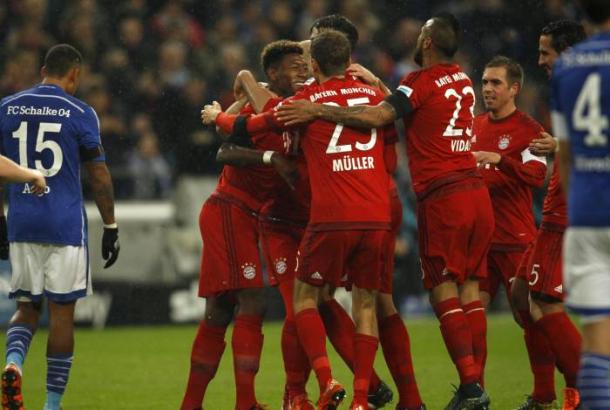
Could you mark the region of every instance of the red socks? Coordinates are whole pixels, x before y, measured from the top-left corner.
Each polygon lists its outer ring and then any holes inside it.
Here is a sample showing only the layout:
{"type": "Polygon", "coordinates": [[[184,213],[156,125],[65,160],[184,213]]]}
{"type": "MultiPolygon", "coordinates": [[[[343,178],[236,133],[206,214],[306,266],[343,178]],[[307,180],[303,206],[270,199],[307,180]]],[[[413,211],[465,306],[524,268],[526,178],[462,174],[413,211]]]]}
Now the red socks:
{"type": "Polygon", "coordinates": [[[451,298],[435,304],[434,308],[436,315],[439,320],[441,333],[450,356],[456,367],[459,374],[461,385],[476,382],[477,382],[479,377],[478,367],[475,362],[473,354],[473,347],[471,331],[468,321],[457,298],[451,298]]]}
{"type": "Polygon", "coordinates": [[[544,316],[535,323],[546,336],[547,341],[555,355],[557,366],[564,376],[567,387],[575,388],[579,366],[582,341],[580,334],[565,312],[559,312],[544,316]]]}
{"type": "Polygon", "coordinates": [[[249,410],[256,404],[256,400],[254,388],[254,380],[258,371],[263,343],[263,334],[261,333],[262,321],[262,317],[255,315],[238,315],[235,319],[235,323],[232,338],[232,345],[236,386],[236,410],[249,410]]]}
{"type": "Polygon", "coordinates": [[[306,353],[310,364],[316,375],[321,392],[323,392],[327,384],[332,378],[330,366],[326,350],[326,335],[323,324],[317,309],[312,308],[303,310],[295,314],[295,320],[298,334],[301,345],[306,353]]]}
{"type": "Polygon", "coordinates": [[[368,394],[371,375],[373,371],[373,365],[378,345],[378,339],[373,336],[356,333],[353,340],[355,356],[359,358],[354,363],[354,398],[353,403],[362,405],[368,408],[368,394]]]}
{"type": "Polygon", "coordinates": [[[479,381],[482,387],[484,384],[484,372],[487,355],[486,336],[487,326],[485,310],[480,300],[476,300],[463,306],[463,310],[470,327],[473,345],[473,353],[476,364],[479,368],[480,376],[479,381]]]}
{"type": "Polygon", "coordinates": [[[524,328],[524,339],[528,354],[531,370],[533,374],[534,384],[532,396],[535,401],[542,403],[549,403],[556,399],[554,375],[555,371],[555,357],[547,341],[546,337],[539,327],[533,321],[528,310],[520,310],[519,315],[524,328]]]}
{"type": "Polygon", "coordinates": [[[225,346],[224,336],[227,328],[221,327],[212,327],[207,325],[205,321],[201,321],[193,344],[191,355],[191,364],[187,389],[181,406],[181,410],[200,409],[207,386],[214,376],[223,353],[225,346]]]}
{"type": "Polygon", "coordinates": [[[393,378],[399,393],[399,401],[396,408],[416,408],[420,407],[422,403],[415,378],[410,348],[410,339],[406,328],[399,314],[395,314],[379,320],[379,337],[385,359],[393,378]]]}
{"type": "Polygon", "coordinates": [[[294,319],[290,320],[286,319],[282,331],[281,345],[286,375],[286,380],[289,396],[290,398],[306,393],[305,387],[310,370],[308,359],[299,341],[296,327],[294,319]]]}
{"type": "MultiPolygon", "coordinates": [[[[354,372],[354,339],[356,334],[355,325],[348,313],[343,308],[335,299],[331,299],[319,305],[319,311],[328,337],[331,343],[337,352],[349,368],[354,372]]],[[[375,391],[379,386],[380,380],[374,369],[370,381],[370,391],[375,391]]]]}

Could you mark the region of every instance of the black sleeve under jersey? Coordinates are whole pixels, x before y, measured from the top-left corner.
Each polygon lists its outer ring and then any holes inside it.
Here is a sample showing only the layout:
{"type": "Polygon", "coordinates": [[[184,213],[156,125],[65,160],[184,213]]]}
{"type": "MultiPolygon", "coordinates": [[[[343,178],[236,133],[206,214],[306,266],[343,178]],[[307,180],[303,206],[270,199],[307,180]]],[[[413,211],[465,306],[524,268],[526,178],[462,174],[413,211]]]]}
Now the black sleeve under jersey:
{"type": "Polygon", "coordinates": [[[236,120],[233,127],[233,131],[227,140],[227,142],[240,146],[245,147],[252,147],[252,143],[251,138],[247,130],[247,116],[239,116],[236,120]]]}
{"type": "Polygon", "coordinates": [[[396,119],[402,118],[409,114],[413,110],[411,102],[407,96],[401,91],[397,90],[392,94],[386,97],[384,101],[390,104],[394,109],[396,113],[396,119]]]}
{"type": "Polygon", "coordinates": [[[103,146],[99,145],[93,148],[88,148],[81,146],[79,149],[80,158],[82,162],[85,162],[93,160],[103,155],[104,155],[104,151],[103,146]]]}

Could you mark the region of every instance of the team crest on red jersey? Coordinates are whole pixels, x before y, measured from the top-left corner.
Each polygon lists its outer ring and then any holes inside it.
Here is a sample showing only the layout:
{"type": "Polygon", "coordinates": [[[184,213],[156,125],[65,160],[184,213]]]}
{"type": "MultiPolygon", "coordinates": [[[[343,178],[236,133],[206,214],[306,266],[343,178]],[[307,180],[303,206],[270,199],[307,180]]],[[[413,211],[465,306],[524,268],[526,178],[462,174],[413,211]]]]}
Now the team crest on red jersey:
{"type": "Polygon", "coordinates": [[[506,134],[500,137],[498,141],[498,148],[502,150],[503,150],[507,149],[510,143],[511,138],[510,135],[506,134]]]}
{"type": "Polygon", "coordinates": [[[251,280],[256,276],[256,265],[253,263],[248,262],[242,265],[241,266],[244,278],[251,280]]]}
{"type": "Polygon", "coordinates": [[[286,258],[280,257],[275,260],[275,269],[276,273],[281,275],[285,273],[287,269],[287,262],[286,258]]]}

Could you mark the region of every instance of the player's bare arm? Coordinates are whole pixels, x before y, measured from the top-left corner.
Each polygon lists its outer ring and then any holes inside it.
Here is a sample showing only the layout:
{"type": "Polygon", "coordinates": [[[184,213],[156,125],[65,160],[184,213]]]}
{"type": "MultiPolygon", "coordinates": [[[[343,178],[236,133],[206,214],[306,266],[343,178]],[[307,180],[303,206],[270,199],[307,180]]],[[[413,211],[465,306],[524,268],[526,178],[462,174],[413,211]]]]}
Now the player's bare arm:
{"type": "Polygon", "coordinates": [[[269,100],[276,95],[267,88],[263,87],[249,70],[241,70],[236,76],[234,84],[234,93],[237,98],[242,95],[246,97],[248,102],[251,104],[256,113],[260,113],[263,109],[269,100]]]}
{"type": "Polygon", "coordinates": [[[397,116],[396,112],[393,106],[385,101],[375,106],[363,105],[348,107],[340,107],[317,104],[304,100],[297,100],[289,104],[283,104],[279,107],[276,115],[278,119],[286,125],[291,126],[306,123],[318,119],[322,119],[333,122],[342,123],[348,126],[363,128],[377,128],[391,123],[396,120],[397,116]]]}
{"type": "Polygon", "coordinates": [[[286,182],[292,189],[295,189],[294,185],[298,177],[298,171],[295,163],[278,152],[272,151],[265,151],[247,148],[231,143],[223,143],[217,153],[216,160],[221,163],[238,167],[255,166],[273,166],[276,171],[286,182]]]}
{"type": "Polygon", "coordinates": [[[359,78],[359,79],[367,84],[380,89],[386,96],[391,94],[391,90],[383,83],[380,78],[376,76],[369,70],[363,66],[357,63],[353,63],[348,67],[347,72],[349,74],[359,78]]]}
{"type": "Polygon", "coordinates": [[[32,194],[43,194],[46,187],[46,181],[43,175],[39,171],[23,167],[8,158],[0,155],[0,178],[6,182],[30,183],[33,185],[32,190],[32,194]]]}
{"type": "Polygon", "coordinates": [[[530,152],[535,155],[540,156],[544,156],[549,155],[556,152],[558,146],[557,142],[554,137],[550,134],[546,132],[542,132],[538,138],[532,140],[529,146],[530,152]]]}
{"type": "Polygon", "coordinates": [[[114,194],[112,181],[110,173],[105,163],[97,161],[88,161],[84,163],[88,173],[90,183],[94,197],[95,202],[105,225],[110,225],[115,224],[114,205],[114,194]]]}

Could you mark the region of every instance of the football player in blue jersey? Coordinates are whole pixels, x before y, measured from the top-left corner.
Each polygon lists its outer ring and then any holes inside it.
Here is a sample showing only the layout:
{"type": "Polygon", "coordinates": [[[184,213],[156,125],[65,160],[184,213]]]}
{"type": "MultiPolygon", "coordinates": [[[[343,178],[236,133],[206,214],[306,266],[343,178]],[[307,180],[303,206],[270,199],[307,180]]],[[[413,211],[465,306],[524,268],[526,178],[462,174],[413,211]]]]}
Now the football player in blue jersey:
{"type": "Polygon", "coordinates": [[[564,279],[568,293],[567,304],[573,311],[580,315],[583,334],[583,347],[578,378],[578,385],[584,407],[590,410],[599,409],[610,409],[610,171],[610,100],[608,92],[610,88],[610,2],[606,0],[582,0],[581,5],[591,22],[598,26],[599,32],[561,56],[554,66],[552,78],[552,119],[554,131],[560,142],[560,167],[562,183],[568,199],[568,225],[564,245],[564,279]]]}
{"type": "Polygon", "coordinates": [[[2,212],[2,223],[7,224],[8,236],[0,239],[4,249],[0,256],[6,258],[6,241],[10,244],[9,251],[12,273],[10,297],[17,300],[17,309],[10,321],[7,333],[6,366],[2,374],[2,409],[20,410],[24,408],[21,387],[24,360],[34,333],[38,326],[44,296],[48,300],[49,318],[49,334],[47,344],[47,392],[45,410],[58,410],[69,376],[74,348],[74,309],[76,300],[92,293],[87,242],[87,226],[80,180],[81,162],[87,170],[94,197],[104,224],[102,254],[109,268],[116,260],[119,253],[118,230],[114,215],[114,199],[112,182],[101,143],[98,118],[91,107],[73,96],[78,87],[81,71],[82,56],[75,48],[64,43],[53,47],[47,52],[41,72],[43,79],[41,83],[31,88],[0,100],[0,142],[2,154],[23,166],[35,168],[45,176],[47,184],[42,193],[35,183],[15,183],[7,185],[9,206],[7,222],[2,212]]]}

